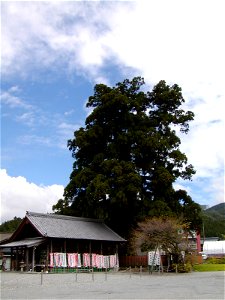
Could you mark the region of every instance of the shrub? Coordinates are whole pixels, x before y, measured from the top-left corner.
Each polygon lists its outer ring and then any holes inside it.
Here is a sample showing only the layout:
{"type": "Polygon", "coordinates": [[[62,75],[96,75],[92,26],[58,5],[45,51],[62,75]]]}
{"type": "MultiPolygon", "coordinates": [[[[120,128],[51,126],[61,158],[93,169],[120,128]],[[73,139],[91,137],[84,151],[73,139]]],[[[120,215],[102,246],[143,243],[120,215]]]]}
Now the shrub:
{"type": "Polygon", "coordinates": [[[177,268],[177,272],[180,273],[188,273],[192,271],[192,267],[191,263],[180,263],[178,264],[172,264],[172,271],[174,271],[175,272],[177,268]]]}
{"type": "Polygon", "coordinates": [[[225,264],[225,257],[221,258],[213,257],[211,257],[207,259],[206,263],[213,264],[225,264]]]}

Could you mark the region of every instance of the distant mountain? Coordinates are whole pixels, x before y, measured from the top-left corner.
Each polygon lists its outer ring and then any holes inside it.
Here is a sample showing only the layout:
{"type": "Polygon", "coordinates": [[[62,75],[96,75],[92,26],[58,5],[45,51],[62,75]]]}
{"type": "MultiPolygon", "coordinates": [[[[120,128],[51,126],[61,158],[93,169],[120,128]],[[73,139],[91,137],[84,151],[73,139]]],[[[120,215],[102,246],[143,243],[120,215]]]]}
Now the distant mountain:
{"type": "Polygon", "coordinates": [[[218,237],[221,239],[225,239],[225,203],[221,203],[219,204],[214,206],[207,209],[203,211],[203,217],[204,231],[205,237],[218,237]]]}
{"type": "Polygon", "coordinates": [[[219,214],[225,218],[225,202],[218,204],[207,209],[206,208],[206,212],[212,213],[215,212],[219,214]]]}

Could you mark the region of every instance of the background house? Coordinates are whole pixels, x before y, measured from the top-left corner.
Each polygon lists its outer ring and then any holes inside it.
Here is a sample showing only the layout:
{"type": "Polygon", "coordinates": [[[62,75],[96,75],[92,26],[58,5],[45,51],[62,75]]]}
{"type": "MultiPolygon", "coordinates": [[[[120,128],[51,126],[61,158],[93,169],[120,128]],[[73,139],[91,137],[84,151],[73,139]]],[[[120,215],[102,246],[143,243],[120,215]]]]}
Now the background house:
{"type": "Polygon", "coordinates": [[[205,238],[203,245],[203,253],[208,257],[224,257],[225,255],[225,240],[218,240],[218,238],[214,237],[210,238],[205,238]]]}

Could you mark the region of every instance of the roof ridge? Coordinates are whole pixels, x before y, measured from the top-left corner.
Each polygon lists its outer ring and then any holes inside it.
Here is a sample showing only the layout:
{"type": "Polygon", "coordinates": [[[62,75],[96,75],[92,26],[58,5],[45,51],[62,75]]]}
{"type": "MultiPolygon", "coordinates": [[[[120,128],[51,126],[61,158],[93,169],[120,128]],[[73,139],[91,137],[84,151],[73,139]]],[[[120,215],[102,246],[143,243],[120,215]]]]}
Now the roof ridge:
{"type": "MultiPolygon", "coordinates": [[[[121,236],[108,226],[108,225],[104,223],[105,227],[107,227],[110,231],[116,235],[121,238],[121,236]]],[[[124,239],[125,241],[127,240],[125,239],[124,239]]]]}
{"type": "Polygon", "coordinates": [[[39,213],[27,211],[26,214],[26,216],[34,216],[43,217],[61,219],[83,221],[90,222],[103,223],[105,222],[101,219],[88,218],[82,217],[78,217],[66,215],[62,215],[50,213],[45,214],[43,213],[39,213]]]}

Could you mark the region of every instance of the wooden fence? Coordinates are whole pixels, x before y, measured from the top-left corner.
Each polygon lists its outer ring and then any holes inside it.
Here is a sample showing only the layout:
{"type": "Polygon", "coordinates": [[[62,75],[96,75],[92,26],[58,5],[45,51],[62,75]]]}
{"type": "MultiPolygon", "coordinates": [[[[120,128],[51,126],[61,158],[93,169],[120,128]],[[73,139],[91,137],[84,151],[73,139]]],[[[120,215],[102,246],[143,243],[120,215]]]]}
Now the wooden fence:
{"type": "MultiPolygon", "coordinates": [[[[120,256],[119,259],[119,263],[120,267],[137,267],[141,266],[144,267],[148,267],[148,256],[146,255],[134,255],[132,256],[120,256]]],[[[168,264],[168,257],[165,255],[161,255],[161,259],[163,266],[167,266],[168,264]]]]}
{"type": "Polygon", "coordinates": [[[147,267],[148,265],[148,259],[147,255],[143,255],[141,256],[135,255],[137,256],[121,256],[119,257],[119,261],[120,267],[127,267],[132,266],[130,267],[140,266],[147,267]]]}
{"type": "MultiPolygon", "coordinates": [[[[119,259],[119,263],[120,267],[137,267],[141,266],[144,267],[148,267],[148,257],[147,255],[137,256],[139,255],[134,256],[120,256],[119,259]]],[[[201,255],[193,255],[189,258],[189,262],[191,262],[191,264],[199,264],[203,263],[203,260],[201,255]]],[[[168,256],[164,255],[161,255],[161,259],[163,267],[168,265],[168,256]]]]}

